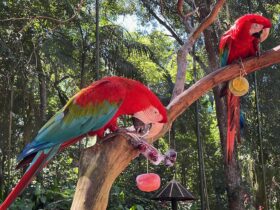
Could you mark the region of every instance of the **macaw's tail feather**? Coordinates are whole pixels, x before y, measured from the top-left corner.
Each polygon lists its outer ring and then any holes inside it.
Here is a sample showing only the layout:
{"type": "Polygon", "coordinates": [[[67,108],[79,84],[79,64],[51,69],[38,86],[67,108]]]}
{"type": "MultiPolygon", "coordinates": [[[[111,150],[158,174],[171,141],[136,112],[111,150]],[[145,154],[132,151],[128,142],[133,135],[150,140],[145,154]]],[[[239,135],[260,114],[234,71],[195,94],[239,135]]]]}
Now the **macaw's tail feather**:
{"type": "Polygon", "coordinates": [[[30,155],[25,157],[25,158],[20,161],[16,167],[16,169],[19,169],[24,167],[28,165],[32,162],[35,157],[37,153],[34,153],[30,155]]]}
{"type": "Polygon", "coordinates": [[[0,206],[0,210],[6,210],[13,202],[17,197],[27,186],[32,180],[35,175],[39,172],[58,151],[60,145],[58,145],[58,146],[38,152],[35,157],[34,157],[32,162],[28,168],[23,176],[4,201],[0,206]]]}
{"type": "MultiPolygon", "coordinates": [[[[16,169],[19,169],[24,167],[25,166],[29,165],[33,160],[37,153],[33,153],[29,155],[25,157],[25,158],[20,161],[16,167],[16,169]]],[[[85,137],[87,135],[84,135],[74,138],[71,139],[62,144],[61,145],[59,149],[59,152],[71,145],[75,143],[85,137]]]]}
{"type": "Polygon", "coordinates": [[[235,96],[229,91],[228,90],[227,99],[227,143],[226,147],[227,149],[226,153],[226,157],[229,163],[232,159],[232,157],[234,148],[234,144],[235,136],[237,136],[240,142],[240,97],[236,96],[235,96]]]}

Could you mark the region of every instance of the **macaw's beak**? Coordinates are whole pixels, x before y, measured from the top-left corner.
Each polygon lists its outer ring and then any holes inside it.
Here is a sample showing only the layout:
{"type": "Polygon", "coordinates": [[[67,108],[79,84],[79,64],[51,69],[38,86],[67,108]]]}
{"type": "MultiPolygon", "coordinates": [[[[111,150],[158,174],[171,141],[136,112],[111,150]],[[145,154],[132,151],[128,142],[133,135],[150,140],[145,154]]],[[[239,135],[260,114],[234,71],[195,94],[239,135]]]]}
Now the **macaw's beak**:
{"type": "Polygon", "coordinates": [[[258,39],[259,39],[259,42],[262,42],[267,39],[267,38],[269,34],[270,28],[265,28],[261,30],[261,31],[253,33],[252,36],[253,36],[258,39]]]}
{"type": "Polygon", "coordinates": [[[153,123],[152,122],[151,127],[147,136],[145,136],[145,138],[150,139],[152,139],[159,134],[159,133],[162,129],[164,125],[164,123],[153,123]]]}
{"type": "Polygon", "coordinates": [[[136,131],[136,132],[141,133],[145,133],[151,128],[151,124],[146,124],[139,119],[135,117],[132,117],[132,122],[134,127],[136,131]]]}
{"type": "Polygon", "coordinates": [[[260,42],[262,42],[267,39],[268,36],[270,31],[270,28],[264,28],[262,31],[261,35],[260,36],[260,42]]]}
{"type": "Polygon", "coordinates": [[[132,122],[135,129],[137,133],[144,134],[144,135],[146,139],[151,138],[152,138],[158,134],[160,132],[164,125],[164,123],[152,123],[146,124],[144,123],[139,119],[135,117],[132,117],[132,122]]]}

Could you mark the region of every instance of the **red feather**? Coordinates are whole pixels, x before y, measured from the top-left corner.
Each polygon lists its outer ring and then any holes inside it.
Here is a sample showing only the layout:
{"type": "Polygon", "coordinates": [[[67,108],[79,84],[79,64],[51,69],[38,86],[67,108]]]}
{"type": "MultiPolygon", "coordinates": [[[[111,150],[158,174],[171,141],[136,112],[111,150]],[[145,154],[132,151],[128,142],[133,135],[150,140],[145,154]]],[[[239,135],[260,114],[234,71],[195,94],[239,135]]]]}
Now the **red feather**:
{"type": "MultiPolygon", "coordinates": [[[[219,47],[221,58],[224,59],[223,53],[228,53],[227,56],[226,64],[230,64],[235,61],[239,59],[243,59],[251,56],[255,56],[258,51],[259,39],[255,37],[250,34],[250,29],[252,24],[255,23],[263,25],[263,28],[269,28],[272,26],[270,20],[260,15],[252,14],[248,14],[243,16],[236,20],[234,25],[227,31],[222,35],[220,42],[219,47]]],[[[240,142],[240,98],[234,95],[229,91],[227,91],[227,136],[226,157],[229,162],[232,158],[234,147],[234,142],[236,135],[240,142]]]]}
{"type": "MultiPolygon", "coordinates": [[[[167,123],[167,115],[165,107],[161,103],[160,101],[149,89],[139,82],[130,79],[119,77],[106,77],[94,83],[88,87],[82,90],[72,98],[62,110],[64,119],[71,114],[68,120],[76,117],[75,112],[70,110],[69,107],[74,104],[81,107],[86,107],[90,104],[92,106],[98,106],[99,102],[106,102],[114,104],[117,104],[117,111],[114,116],[108,119],[108,122],[100,124],[104,127],[96,130],[87,130],[79,136],[74,136],[70,140],[63,139],[52,146],[39,149],[32,153],[28,153],[27,155],[23,156],[21,161],[18,165],[19,168],[28,164],[31,163],[26,172],[5,200],[0,206],[0,210],[6,210],[26,186],[31,182],[33,178],[48,162],[56,153],[62,150],[70,145],[75,143],[87,135],[103,135],[104,131],[108,128],[112,131],[117,130],[117,118],[121,115],[133,115],[139,112],[144,111],[152,106],[158,111],[155,113],[155,117],[149,120],[155,123],[167,123]]],[[[67,129],[62,127],[57,127],[62,131],[67,132],[67,129]]],[[[48,123],[52,123],[52,119],[44,126],[49,126],[48,123]]],[[[42,134],[39,130],[38,135],[42,134]]]]}
{"type": "Polygon", "coordinates": [[[47,162],[45,162],[48,155],[49,154],[46,154],[42,153],[38,158],[34,164],[29,168],[17,184],[12,190],[11,192],[5,200],[0,206],[0,210],[6,210],[13,202],[16,198],[22,191],[32,180],[35,174],[43,168],[46,163],[47,162]]]}
{"type": "Polygon", "coordinates": [[[233,153],[235,136],[237,135],[238,136],[237,132],[239,132],[240,122],[239,123],[240,111],[240,97],[234,96],[228,89],[227,97],[227,101],[228,105],[227,108],[227,155],[226,153],[228,162],[229,161],[232,159],[232,155],[233,153]]]}

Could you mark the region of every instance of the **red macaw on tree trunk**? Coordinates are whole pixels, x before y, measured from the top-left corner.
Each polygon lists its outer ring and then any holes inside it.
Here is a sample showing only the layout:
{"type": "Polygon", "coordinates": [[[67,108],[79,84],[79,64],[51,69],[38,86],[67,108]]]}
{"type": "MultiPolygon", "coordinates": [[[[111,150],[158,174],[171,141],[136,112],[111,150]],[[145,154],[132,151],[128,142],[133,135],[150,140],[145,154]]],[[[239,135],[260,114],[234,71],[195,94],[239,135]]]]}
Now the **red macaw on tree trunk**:
{"type": "MultiPolygon", "coordinates": [[[[225,32],[221,38],[219,46],[221,67],[230,64],[235,61],[241,60],[248,57],[253,56],[259,55],[259,43],[263,42],[268,36],[270,29],[272,25],[269,19],[257,14],[246,14],[236,20],[233,26],[229,30],[225,32]]],[[[226,157],[229,162],[232,158],[234,148],[234,144],[235,136],[240,142],[240,97],[235,95],[227,88],[227,134],[226,157]]]]}
{"type": "Polygon", "coordinates": [[[19,167],[30,164],[24,175],[19,181],[5,200],[0,206],[0,210],[6,210],[16,198],[32,180],[32,179],[54,156],[57,153],[66,147],[80,140],[87,135],[97,135],[102,136],[107,128],[114,132],[118,129],[117,122],[117,118],[122,115],[129,115],[133,116],[133,121],[135,130],[141,133],[145,132],[150,137],[156,134],[158,130],[162,128],[163,124],[167,122],[167,113],[165,108],[160,101],[149,89],[139,82],[133,80],[120,77],[107,77],[93,83],[88,87],[83,89],[70,99],[67,104],[50,119],[39,131],[37,135],[32,142],[27,145],[18,157],[19,167]]]}

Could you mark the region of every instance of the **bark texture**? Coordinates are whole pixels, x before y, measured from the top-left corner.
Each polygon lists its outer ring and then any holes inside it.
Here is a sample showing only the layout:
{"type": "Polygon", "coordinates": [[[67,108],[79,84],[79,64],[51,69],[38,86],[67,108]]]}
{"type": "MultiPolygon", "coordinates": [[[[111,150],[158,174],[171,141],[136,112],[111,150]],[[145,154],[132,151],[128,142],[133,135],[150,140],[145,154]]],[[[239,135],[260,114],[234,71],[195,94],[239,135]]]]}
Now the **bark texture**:
{"type": "Polygon", "coordinates": [[[107,206],[109,195],[110,190],[112,185],[114,181],[123,170],[128,166],[132,159],[133,159],[139,155],[139,152],[132,147],[128,142],[130,141],[122,136],[116,136],[108,140],[103,141],[102,144],[89,148],[85,150],[80,161],[80,171],[79,178],[71,210],[87,210],[91,209],[100,210],[105,210],[107,206]]]}
{"type": "MultiPolygon", "coordinates": [[[[230,164],[227,163],[226,150],[227,134],[226,136],[227,130],[227,108],[226,97],[220,98],[220,87],[218,86],[213,89],[215,101],[216,114],[217,118],[221,144],[221,148],[223,152],[224,171],[225,183],[227,193],[229,208],[231,210],[244,210],[244,202],[243,189],[241,185],[242,181],[241,176],[241,171],[237,157],[235,152],[230,164]]],[[[219,65],[218,56],[218,52],[217,52],[219,40],[218,41],[218,36],[213,25],[204,31],[205,45],[206,50],[209,62],[210,70],[216,69],[219,65]]],[[[202,18],[208,14],[210,5],[206,7],[201,8],[200,13],[202,16],[202,18]]]]}
{"type": "MultiPolygon", "coordinates": [[[[139,153],[132,148],[126,139],[122,136],[116,136],[102,142],[102,144],[94,146],[85,150],[80,162],[80,174],[71,209],[74,210],[105,210],[107,206],[110,189],[117,176],[120,174],[139,153]]],[[[219,69],[211,73],[195,83],[195,84],[175,98],[167,107],[168,111],[168,122],[153,140],[149,139],[150,142],[155,141],[166,133],[174,120],[181,114],[194,102],[203,95],[214,87],[221,83],[237,77],[241,68],[238,64],[233,64],[219,69]]],[[[244,66],[248,73],[261,69],[280,62],[280,46],[279,46],[265,53],[258,58],[251,58],[244,61],[244,66]]]]}
{"type": "Polygon", "coordinates": [[[187,60],[187,56],[192,50],[192,48],[195,42],[203,31],[210,25],[214,22],[217,17],[219,12],[224,4],[225,0],[219,0],[215,5],[211,11],[208,16],[205,17],[202,21],[200,25],[195,29],[192,32],[185,43],[182,46],[179,50],[177,54],[177,69],[176,82],[173,91],[172,95],[172,99],[173,99],[178,95],[183,92],[186,78],[186,70],[188,65],[187,60]]]}

